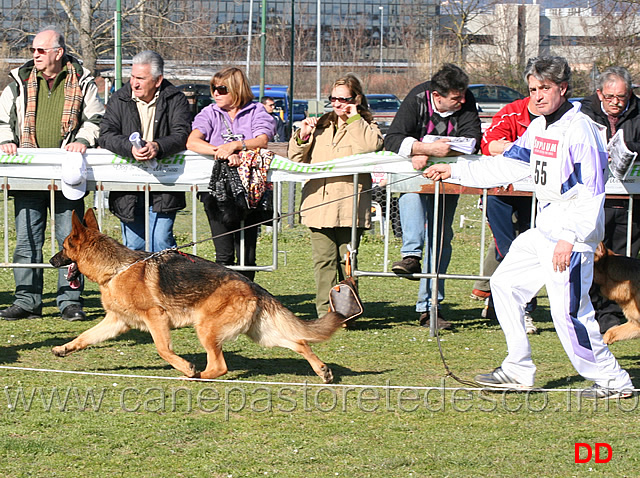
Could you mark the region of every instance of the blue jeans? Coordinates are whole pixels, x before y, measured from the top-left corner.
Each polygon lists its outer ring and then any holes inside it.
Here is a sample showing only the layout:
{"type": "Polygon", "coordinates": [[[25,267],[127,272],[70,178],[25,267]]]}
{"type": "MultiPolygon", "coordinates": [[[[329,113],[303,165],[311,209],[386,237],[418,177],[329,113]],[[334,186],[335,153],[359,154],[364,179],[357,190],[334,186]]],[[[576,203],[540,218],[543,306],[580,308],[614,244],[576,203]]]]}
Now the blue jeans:
{"type": "MultiPolygon", "coordinates": [[[[176,212],[162,213],[155,213],[152,206],[149,206],[149,231],[151,238],[150,244],[151,250],[148,252],[157,252],[177,246],[173,233],[173,227],[175,220],[176,212]]],[[[121,222],[121,226],[123,241],[124,245],[133,250],[145,250],[145,232],[144,201],[138,201],[134,211],[134,221],[130,223],[121,222]]]]}
{"type": "MultiPolygon", "coordinates": [[[[431,268],[432,246],[432,234],[434,194],[404,193],[399,200],[399,206],[403,244],[401,250],[402,257],[413,256],[424,258],[422,272],[429,272],[431,268]]],[[[438,216],[439,228],[444,228],[444,234],[442,244],[442,254],[439,267],[439,273],[446,273],[451,257],[452,251],[451,242],[453,238],[453,231],[452,226],[459,195],[445,195],[444,201],[440,198],[440,212],[438,216]],[[444,222],[441,216],[444,203],[444,222]]],[[[427,311],[431,305],[431,279],[421,279],[420,281],[416,311],[420,313],[427,311]]],[[[438,303],[445,299],[444,279],[438,281],[438,303]]],[[[439,246],[436,255],[440,254],[439,246]]],[[[438,234],[438,243],[441,241],[438,234]]]]}
{"type": "MultiPolygon", "coordinates": [[[[19,191],[13,193],[14,201],[16,237],[16,246],[13,257],[13,262],[21,264],[42,263],[47,219],[47,212],[50,206],[50,193],[42,191],[19,191]]],[[[43,275],[43,268],[13,268],[16,287],[14,304],[26,310],[40,314],[42,309],[43,275]]],[[[71,231],[71,217],[74,210],[80,219],[84,216],[84,199],[71,201],[65,198],[61,192],[55,192],[55,237],[60,248],[71,231]]],[[[66,279],[67,268],[60,268],[58,272],[58,280],[56,304],[61,311],[71,304],[82,305],[81,293],[84,287],[84,281],[81,275],[81,288],[73,290],[66,279]]]]}

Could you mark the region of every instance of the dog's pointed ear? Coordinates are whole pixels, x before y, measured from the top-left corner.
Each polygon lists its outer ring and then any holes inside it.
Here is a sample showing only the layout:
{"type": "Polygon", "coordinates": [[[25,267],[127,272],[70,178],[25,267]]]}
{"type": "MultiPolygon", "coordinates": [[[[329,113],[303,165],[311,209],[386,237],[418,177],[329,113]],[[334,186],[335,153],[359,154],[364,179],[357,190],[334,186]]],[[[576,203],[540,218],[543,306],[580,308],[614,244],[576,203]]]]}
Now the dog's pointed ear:
{"type": "Polygon", "coordinates": [[[598,260],[607,255],[607,249],[603,242],[600,242],[597,247],[595,251],[594,256],[595,260],[598,260]]]}
{"type": "Polygon", "coordinates": [[[86,224],[87,228],[92,229],[99,230],[99,226],[94,212],[93,208],[90,208],[86,210],[84,217],[84,223],[86,224]]]}
{"type": "Polygon", "coordinates": [[[82,222],[76,213],[75,209],[73,212],[72,210],[72,234],[79,234],[77,233],[84,230],[84,226],[82,222]]]}

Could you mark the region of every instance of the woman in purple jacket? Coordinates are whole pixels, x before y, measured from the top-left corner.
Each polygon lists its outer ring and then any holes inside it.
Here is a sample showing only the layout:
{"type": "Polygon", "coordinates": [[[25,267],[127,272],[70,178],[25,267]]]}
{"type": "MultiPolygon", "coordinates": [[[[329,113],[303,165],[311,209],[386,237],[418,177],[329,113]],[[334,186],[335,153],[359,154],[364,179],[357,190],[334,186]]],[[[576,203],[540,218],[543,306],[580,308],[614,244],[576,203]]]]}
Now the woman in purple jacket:
{"type": "MultiPolygon", "coordinates": [[[[215,161],[214,171],[219,179],[223,178],[241,163],[239,152],[249,149],[265,148],[274,135],[276,128],[275,121],[261,103],[252,103],[253,96],[247,78],[240,69],[231,67],[216,73],[210,81],[211,93],[215,103],[206,107],[195,117],[187,144],[189,150],[205,155],[212,155],[215,161]]],[[[243,219],[246,227],[253,225],[260,221],[260,212],[252,210],[247,213],[246,209],[234,205],[232,200],[222,202],[220,195],[213,192],[200,194],[209,221],[216,251],[216,262],[225,265],[236,265],[240,263],[240,233],[224,234],[240,228],[240,223],[243,219]]],[[[256,249],[258,226],[245,229],[244,266],[256,266],[256,249]]],[[[245,276],[253,280],[256,271],[241,271],[245,276]]]]}

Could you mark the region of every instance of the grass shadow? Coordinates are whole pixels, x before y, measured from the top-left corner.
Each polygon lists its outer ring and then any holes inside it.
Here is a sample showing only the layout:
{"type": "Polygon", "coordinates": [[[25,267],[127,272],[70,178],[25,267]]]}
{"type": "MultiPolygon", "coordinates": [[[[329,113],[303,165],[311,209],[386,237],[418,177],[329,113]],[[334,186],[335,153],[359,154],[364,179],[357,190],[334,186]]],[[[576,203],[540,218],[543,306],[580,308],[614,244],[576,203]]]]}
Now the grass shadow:
{"type": "MultiPolygon", "coordinates": [[[[278,375],[282,374],[305,377],[318,378],[307,361],[303,357],[297,358],[284,357],[282,358],[249,358],[231,351],[223,353],[230,372],[236,372],[234,374],[236,379],[247,379],[254,378],[259,375],[278,375]]],[[[357,376],[386,373],[388,371],[355,371],[347,367],[331,363],[327,363],[334,375],[334,383],[339,383],[341,377],[353,376],[357,376]]],[[[202,370],[206,365],[206,354],[184,355],[186,359],[195,363],[198,370],[202,370]]]]}
{"type": "Polygon", "coordinates": [[[31,342],[27,344],[4,346],[0,347],[0,364],[5,364],[14,363],[18,361],[20,357],[20,352],[26,351],[37,350],[41,348],[51,348],[57,345],[61,345],[57,338],[50,338],[48,339],[36,342],[31,342]]]}
{"type": "MultiPolygon", "coordinates": [[[[313,380],[319,378],[313,371],[309,363],[303,357],[297,358],[286,357],[278,358],[249,358],[228,350],[224,355],[230,374],[234,379],[252,379],[257,376],[272,375],[289,375],[303,377],[313,380]]],[[[158,363],[153,365],[132,365],[112,367],[98,367],[91,370],[98,372],[112,372],[153,370],[158,371],[173,371],[177,374],[181,374],[162,359],[158,358],[158,363]]],[[[327,363],[334,375],[334,383],[340,383],[341,377],[386,374],[390,370],[366,371],[355,371],[347,367],[331,363],[327,363]]],[[[206,367],[207,358],[206,353],[191,353],[189,354],[181,354],[182,357],[195,365],[198,371],[203,371],[206,367]]]]}
{"type": "Polygon", "coordinates": [[[13,290],[11,291],[4,291],[0,292],[0,309],[4,309],[12,305],[14,300],[14,294],[13,290]]]}

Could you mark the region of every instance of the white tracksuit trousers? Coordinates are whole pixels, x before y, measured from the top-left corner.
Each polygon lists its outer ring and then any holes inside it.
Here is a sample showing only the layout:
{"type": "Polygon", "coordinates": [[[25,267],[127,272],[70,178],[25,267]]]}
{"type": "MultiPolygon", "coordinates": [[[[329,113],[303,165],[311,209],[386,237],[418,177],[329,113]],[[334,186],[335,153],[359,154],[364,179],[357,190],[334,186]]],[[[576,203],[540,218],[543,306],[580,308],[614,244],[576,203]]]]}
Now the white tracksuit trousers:
{"type": "Polygon", "coordinates": [[[536,369],[531,357],[531,349],[524,323],[524,307],[544,285],[548,294],[553,322],[559,338],[573,365],[579,374],[603,387],[620,390],[633,388],[629,375],[619,364],[602,339],[589,295],[593,274],[593,252],[572,252],[570,269],[560,272],[553,271],[552,258],[556,243],[547,239],[537,229],[533,228],[518,236],[512,244],[508,253],[491,278],[491,288],[496,314],[506,337],[508,354],[502,365],[504,372],[522,384],[532,386],[534,382],[536,369]]]}

